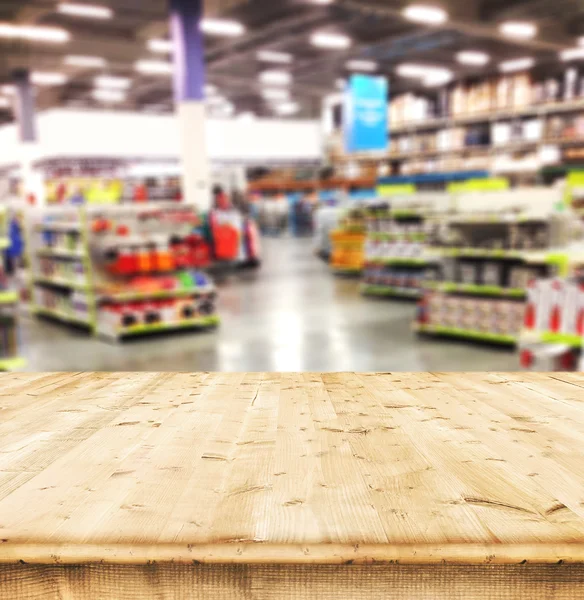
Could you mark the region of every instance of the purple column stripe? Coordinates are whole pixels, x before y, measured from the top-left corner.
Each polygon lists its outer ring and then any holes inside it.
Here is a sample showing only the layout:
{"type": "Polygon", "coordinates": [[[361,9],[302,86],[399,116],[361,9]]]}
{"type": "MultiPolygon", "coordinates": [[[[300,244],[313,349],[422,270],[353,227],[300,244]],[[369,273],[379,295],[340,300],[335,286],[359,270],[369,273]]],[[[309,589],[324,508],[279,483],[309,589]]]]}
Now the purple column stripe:
{"type": "Polygon", "coordinates": [[[170,16],[174,55],[174,87],[175,103],[192,100],[201,102],[204,98],[205,70],[203,36],[200,28],[203,6],[203,0],[170,0],[170,16]]]}
{"type": "Polygon", "coordinates": [[[35,112],[35,107],[34,90],[30,81],[29,72],[24,69],[14,70],[12,74],[13,81],[16,89],[16,113],[21,142],[36,142],[35,112]]]}

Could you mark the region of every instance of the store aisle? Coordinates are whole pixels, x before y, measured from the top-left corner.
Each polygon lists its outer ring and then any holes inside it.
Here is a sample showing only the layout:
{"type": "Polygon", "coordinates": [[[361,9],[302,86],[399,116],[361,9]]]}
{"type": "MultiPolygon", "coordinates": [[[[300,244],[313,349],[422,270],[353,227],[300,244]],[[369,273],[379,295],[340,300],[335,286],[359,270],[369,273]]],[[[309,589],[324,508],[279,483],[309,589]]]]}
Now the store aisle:
{"type": "Polygon", "coordinates": [[[511,350],[433,339],[418,339],[410,330],[415,304],[363,298],[358,294],[358,280],[333,278],[324,263],[314,257],[310,239],[266,239],[263,243],[264,264],[260,270],[233,274],[219,281],[220,311],[223,323],[218,330],[200,333],[186,332],[178,334],[137,339],[118,344],[105,343],[82,332],[26,317],[22,321],[24,351],[30,371],[199,371],[340,371],[345,370],[368,371],[458,371],[517,370],[517,357],[511,350]]]}

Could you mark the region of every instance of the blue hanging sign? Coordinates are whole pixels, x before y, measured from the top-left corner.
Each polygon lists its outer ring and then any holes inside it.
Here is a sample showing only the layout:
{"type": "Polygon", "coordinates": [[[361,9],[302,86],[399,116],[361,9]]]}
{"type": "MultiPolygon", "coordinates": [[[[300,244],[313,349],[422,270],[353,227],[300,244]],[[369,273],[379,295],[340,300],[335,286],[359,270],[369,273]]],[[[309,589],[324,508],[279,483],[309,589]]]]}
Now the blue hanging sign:
{"type": "Polygon", "coordinates": [[[350,79],[345,92],[343,121],[344,127],[345,148],[347,152],[386,150],[388,145],[388,82],[386,78],[366,75],[353,75],[350,79]]]}

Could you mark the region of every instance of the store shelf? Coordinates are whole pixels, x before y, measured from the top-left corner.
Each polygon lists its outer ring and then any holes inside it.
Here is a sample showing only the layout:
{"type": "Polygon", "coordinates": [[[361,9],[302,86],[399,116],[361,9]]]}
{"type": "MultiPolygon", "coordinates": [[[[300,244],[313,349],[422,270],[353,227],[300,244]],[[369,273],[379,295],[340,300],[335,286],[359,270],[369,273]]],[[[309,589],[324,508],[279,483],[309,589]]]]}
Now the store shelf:
{"type": "Polygon", "coordinates": [[[206,317],[202,317],[171,323],[141,324],[126,328],[119,329],[116,336],[120,337],[133,336],[159,332],[199,327],[209,327],[218,325],[221,319],[216,315],[206,317]]]}
{"type": "Polygon", "coordinates": [[[526,251],[498,249],[474,248],[458,248],[428,247],[427,250],[430,253],[446,257],[490,258],[501,259],[523,259],[526,255],[526,251]]]}
{"type": "Polygon", "coordinates": [[[82,260],[86,257],[83,253],[77,250],[59,249],[41,249],[36,251],[37,256],[42,257],[46,257],[65,258],[77,260],[82,260]]]}
{"type": "Polygon", "coordinates": [[[423,242],[427,239],[427,235],[423,233],[400,233],[378,232],[371,232],[367,235],[368,239],[384,241],[400,241],[423,242]]]}
{"type": "Polygon", "coordinates": [[[60,287],[64,287],[84,291],[88,290],[89,287],[87,283],[83,283],[75,282],[64,279],[44,277],[35,277],[32,281],[36,284],[55,286],[60,287]]]}
{"type": "Polygon", "coordinates": [[[6,305],[15,304],[19,302],[19,296],[18,292],[14,291],[0,291],[0,305],[6,305]]]}
{"type": "Polygon", "coordinates": [[[107,300],[123,302],[126,301],[152,299],[169,299],[183,297],[188,297],[196,295],[204,295],[209,294],[215,291],[215,287],[211,285],[187,289],[165,290],[139,291],[132,291],[120,293],[102,291],[99,295],[99,300],[103,301],[107,300]]]}
{"type": "Polygon", "coordinates": [[[519,109],[495,111],[491,111],[455,117],[449,117],[401,124],[396,126],[392,126],[390,130],[392,134],[404,133],[410,133],[432,129],[437,129],[473,123],[488,122],[533,115],[543,115],[584,110],[584,101],[579,100],[575,102],[564,102],[530,106],[519,109]]]}
{"type": "Polygon", "coordinates": [[[506,345],[514,345],[518,343],[518,338],[514,336],[497,334],[442,326],[414,324],[414,331],[426,334],[448,336],[472,340],[489,342],[490,343],[506,345]]]}
{"type": "Polygon", "coordinates": [[[385,266],[423,267],[434,263],[433,259],[423,258],[394,257],[392,258],[372,258],[366,260],[366,264],[376,266],[378,265],[385,266]]]}
{"type": "Polygon", "coordinates": [[[363,295],[394,297],[417,299],[421,297],[421,290],[417,289],[396,288],[389,286],[384,286],[368,284],[362,284],[360,290],[363,295]]]}
{"type": "Polygon", "coordinates": [[[423,286],[427,289],[447,293],[463,293],[476,295],[480,295],[522,298],[526,296],[526,290],[519,288],[506,288],[498,286],[466,284],[451,282],[425,282],[423,286]]]}
{"type": "Polygon", "coordinates": [[[0,358],[0,371],[5,372],[17,370],[21,369],[25,367],[27,363],[26,359],[19,357],[12,358],[0,358]]]}
{"type": "Polygon", "coordinates": [[[89,327],[91,326],[89,320],[78,317],[72,316],[57,310],[40,307],[35,307],[31,310],[38,315],[49,317],[62,321],[62,322],[79,325],[83,325],[89,327]]]}
{"type": "Polygon", "coordinates": [[[333,274],[344,275],[360,275],[363,270],[361,267],[332,267],[333,274]]]}
{"type": "Polygon", "coordinates": [[[584,339],[582,336],[574,334],[565,334],[561,333],[524,331],[521,336],[521,343],[538,343],[561,344],[567,345],[576,348],[584,348],[584,339]]]}
{"type": "Polygon", "coordinates": [[[38,224],[33,228],[37,231],[54,232],[81,232],[81,224],[78,222],[74,222],[72,223],[42,223],[38,224]]]}

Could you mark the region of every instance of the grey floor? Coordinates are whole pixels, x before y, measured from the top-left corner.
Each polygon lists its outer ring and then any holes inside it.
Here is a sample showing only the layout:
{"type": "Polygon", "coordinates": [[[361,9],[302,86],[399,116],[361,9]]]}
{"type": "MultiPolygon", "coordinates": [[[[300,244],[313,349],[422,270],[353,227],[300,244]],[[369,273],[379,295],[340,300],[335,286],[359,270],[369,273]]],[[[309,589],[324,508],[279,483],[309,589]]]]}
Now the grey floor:
{"type": "Polygon", "coordinates": [[[314,256],[310,240],[288,239],[264,239],[263,244],[264,262],[260,270],[230,275],[219,283],[221,327],[211,332],[192,332],[144,338],[117,344],[106,343],[75,329],[27,317],[22,318],[22,343],[29,371],[192,371],[196,370],[237,371],[477,371],[494,370],[507,371],[517,369],[517,358],[514,351],[456,341],[417,338],[410,329],[415,309],[414,304],[382,299],[365,299],[358,294],[358,280],[338,278],[330,274],[327,266],[314,256]]]}

